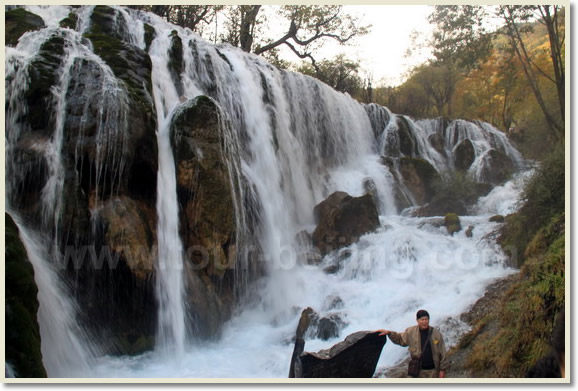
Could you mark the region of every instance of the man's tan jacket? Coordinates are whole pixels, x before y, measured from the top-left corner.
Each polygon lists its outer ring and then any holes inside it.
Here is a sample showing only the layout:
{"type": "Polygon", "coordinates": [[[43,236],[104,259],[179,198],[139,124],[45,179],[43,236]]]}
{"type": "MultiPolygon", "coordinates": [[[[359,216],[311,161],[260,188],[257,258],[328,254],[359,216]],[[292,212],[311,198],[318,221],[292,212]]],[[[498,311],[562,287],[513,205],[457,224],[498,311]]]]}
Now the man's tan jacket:
{"type": "MultiPolygon", "coordinates": [[[[409,351],[412,358],[419,358],[421,355],[421,337],[418,325],[407,328],[403,333],[399,333],[391,331],[389,335],[390,340],[394,343],[401,346],[409,346],[409,351]]],[[[448,368],[448,364],[446,358],[446,349],[442,334],[436,329],[430,326],[431,332],[430,343],[435,367],[437,371],[446,371],[448,368]]]]}

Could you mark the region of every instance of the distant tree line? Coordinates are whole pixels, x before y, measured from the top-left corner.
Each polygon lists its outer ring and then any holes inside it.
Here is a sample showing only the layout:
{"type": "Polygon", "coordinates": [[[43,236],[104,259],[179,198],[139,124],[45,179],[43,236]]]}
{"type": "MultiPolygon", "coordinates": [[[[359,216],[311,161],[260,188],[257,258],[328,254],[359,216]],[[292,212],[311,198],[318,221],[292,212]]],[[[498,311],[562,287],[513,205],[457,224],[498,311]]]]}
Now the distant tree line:
{"type": "Polygon", "coordinates": [[[405,82],[395,88],[382,86],[373,89],[373,100],[388,107],[395,112],[417,117],[446,117],[484,120],[511,134],[529,156],[538,156],[546,152],[544,142],[556,143],[564,140],[565,118],[565,8],[557,5],[522,6],[507,5],[490,7],[483,6],[435,6],[428,20],[434,27],[433,37],[429,45],[432,49],[433,59],[412,69],[405,82]],[[501,21],[499,28],[488,31],[487,22],[490,18],[501,21]]]}

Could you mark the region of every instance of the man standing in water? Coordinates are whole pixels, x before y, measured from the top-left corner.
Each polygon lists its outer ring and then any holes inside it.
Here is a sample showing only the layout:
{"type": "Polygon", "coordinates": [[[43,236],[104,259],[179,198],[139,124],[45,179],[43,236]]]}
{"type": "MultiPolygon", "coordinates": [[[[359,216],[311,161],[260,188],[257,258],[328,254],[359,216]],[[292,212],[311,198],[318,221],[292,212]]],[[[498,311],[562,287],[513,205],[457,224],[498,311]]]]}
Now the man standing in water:
{"type": "Polygon", "coordinates": [[[412,377],[427,378],[444,378],[448,364],[446,358],[446,349],[442,334],[435,328],[429,326],[429,313],[425,310],[419,310],[416,316],[418,325],[409,327],[402,333],[382,329],[377,331],[382,335],[388,335],[390,340],[394,343],[401,346],[409,346],[410,355],[412,359],[420,359],[420,368],[419,375],[412,377]]]}

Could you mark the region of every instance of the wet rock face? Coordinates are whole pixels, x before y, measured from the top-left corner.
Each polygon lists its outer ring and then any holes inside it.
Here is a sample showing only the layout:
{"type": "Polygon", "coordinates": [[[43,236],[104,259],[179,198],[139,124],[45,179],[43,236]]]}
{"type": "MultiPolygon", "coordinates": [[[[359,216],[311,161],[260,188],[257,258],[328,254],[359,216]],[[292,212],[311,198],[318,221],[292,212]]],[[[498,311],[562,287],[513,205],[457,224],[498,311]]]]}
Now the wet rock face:
{"type": "Polygon", "coordinates": [[[234,195],[226,159],[223,149],[223,136],[217,107],[211,99],[201,96],[194,99],[184,102],[173,118],[171,126],[171,139],[175,160],[178,200],[180,207],[181,235],[185,250],[190,261],[188,274],[189,296],[188,302],[200,335],[210,337],[215,335],[223,321],[229,317],[233,301],[231,296],[234,288],[231,276],[235,273],[237,253],[234,195]]]}
{"type": "Polygon", "coordinates": [[[324,255],[336,249],[347,246],[357,241],[361,235],[373,231],[379,227],[379,220],[378,213],[374,198],[369,194],[359,197],[351,197],[347,193],[339,192],[335,192],[322,202],[315,207],[314,212],[318,224],[312,235],[313,243],[320,251],[324,255]]]}
{"type": "MultiPolygon", "coordinates": [[[[18,212],[34,223],[34,228],[59,231],[62,262],[58,266],[74,288],[76,298],[85,318],[87,329],[96,336],[109,340],[110,352],[135,354],[150,346],[155,334],[156,306],[154,295],[153,262],[155,258],[156,228],[156,198],[157,156],[155,111],[152,99],[151,64],[149,56],[143,51],[124,42],[126,27],[113,8],[98,6],[94,13],[91,28],[85,35],[93,44],[95,51],[113,71],[114,77],[106,76],[103,65],[87,57],[76,60],[66,75],[70,77],[61,96],[54,93],[61,87],[61,72],[69,48],[66,31],[58,31],[45,41],[27,69],[29,81],[23,94],[26,115],[19,119],[21,130],[7,129],[15,138],[12,158],[25,164],[13,166],[11,204],[18,212]],[[63,185],[58,189],[59,215],[56,220],[43,223],[44,204],[41,196],[55,168],[51,166],[49,152],[58,130],[63,133],[58,171],[63,185]],[[65,99],[62,129],[56,128],[56,98],[65,99]],[[114,79],[116,83],[113,89],[109,83],[114,79]]],[[[63,27],[74,27],[75,19],[70,17],[62,21],[63,27]]],[[[34,20],[34,16],[18,9],[13,11],[24,15],[26,20],[34,20]]],[[[37,29],[44,26],[37,22],[37,29]]]]}
{"type": "Polygon", "coordinates": [[[234,262],[236,225],[235,221],[234,196],[227,164],[221,145],[220,127],[217,107],[209,98],[199,97],[184,104],[182,108],[175,116],[172,123],[171,132],[176,165],[177,185],[178,196],[182,212],[181,219],[184,223],[182,232],[186,247],[201,246],[208,251],[209,256],[205,271],[210,275],[223,277],[229,261],[234,262]]]}
{"type": "Polygon", "coordinates": [[[425,203],[430,201],[434,194],[434,183],[440,179],[440,175],[430,163],[422,159],[405,157],[400,159],[400,170],[405,186],[411,191],[419,205],[423,205],[425,203]]]}
{"type": "Polygon", "coordinates": [[[501,185],[510,178],[516,170],[515,165],[511,158],[504,153],[495,149],[489,150],[484,158],[489,163],[485,165],[481,176],[484,181],[495,185],[501,185]]]}
{"type": "Polygon", "coordinates": [[[299,355],[294,367],[294,377],[313,378],[371,378],[374,374],[376,365],[382,350],[386,342],[386,336],[379,336],[378,332],[361,331],[349,335],[341,342],[326,350],[322,350],[316,353],[310,352],[305,352],[299,355]]]}

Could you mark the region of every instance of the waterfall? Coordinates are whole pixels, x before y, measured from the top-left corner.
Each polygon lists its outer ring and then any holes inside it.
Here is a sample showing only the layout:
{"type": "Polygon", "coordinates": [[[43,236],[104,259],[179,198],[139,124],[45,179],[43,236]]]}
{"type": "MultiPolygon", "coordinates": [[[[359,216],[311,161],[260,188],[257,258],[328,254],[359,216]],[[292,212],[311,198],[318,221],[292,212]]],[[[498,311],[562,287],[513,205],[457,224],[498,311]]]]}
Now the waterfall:
{"type": "MultiPolygon", "coordinates": [[[[523,181],[507,182],[478,202],[476,216],[462,216],[462,224],[475,226],[473,239],[460,232],[450,237],[434,218],[417,218],[398,214],[397,185],[409,204],[418,204],[410,189],[400,182],[400,159],[424,159],[441,174],[455,170],[457,149],[472,146],[466,170],[478,182],[488,182],[493,159],[507,157],[518,171],[524,168],[524,160],[502,133],[487,123],[437,119],[416,121],[374,104],[364,105],[308,76],[276,68],[262,59],[227,44],[211,45],[189,30],[175,26],[152,14],[118,7],[26,7],[43,17],[47,27],[24,34],[16,47],[6,47],[6,203],[17,221],[38,282],[43,359],[50,376],[143,377],[286,377],[295,329],[301,309],[311,305],[322,315],[340,318],[340,334],[327,341],[312,337],[306,350],[321,349],[354,331],[387,327],[400,330],[411,323],[416,307],[428,307],[441,328],[453,332],[450,344],[468,327],[456,319],[479,297],[490,282],[511,272],[499,247],[487,237],[498,225],[487,221],[489,214],[514,211],[523,181]],[[218,124],[217,144],[230,187],[235,230],[225,244],[236,248],[234,271],[220,276],[201,271],[192,278],[186,274],[195,266],[187,247],[199,232],[188,232],[179,187],[177,144],[173,127],[179,116],[203,98],[215,105],[218,124]],[[329,254],[314,266],[299,258],[298,233],[315,229],[313,207],[337,190],[357,197],[372,192],[380,217],[380,227],[346,248],[329,254]],[[143,69],[117,70],[97,54],[97,40],[83,35],[91,31],[91,18],[96,13],[107,13],[115,41],[129,56],[143,58],[143,69]],[[26,96],[35,74],[34,62],[44,58],[43,45],[55,38],[62,51],[42,105],[26,96]],[[71,244],[115,252],[121,258],[120,267],[75,269],[63,255],[71,244]],[[214,314],[219,328],[211,341],[200,341],[193,308],[205,307],[220,311],[229,305],[231,314],[214,314]],[[145,347],[129,356],[117,356],[106,340],[108,334],[145,347]],[[126,319],[101,307],[119,305],[118,296],[131,301],[139,320],[126,319]],[[59,27],[59,21],[71,12],[79,17],[75,29],[59,27]],[[130,258],[124,250],[136,239],[144,256],[130,258]],[[146,327],[136,324],[143,319],[152,323],[154,344],[147,345],[146,327]],[[35,118],[32,104],[50,108],[50,118],[35,118]],[[133,292],[146,293],[150,283],[152,302],[133,300],[133,292]],[[144,129],[151,125],[154,148],[146,149],[144,129]],[[135,98],[144,107],[145,119],[134,117],[135,98]],[[97,349],[92,347],[90,328],[97,329],[97,349]],[[336,296],[342,302],[338,308],[329,304],[336,296]],[[252,254],[242,250],[252,247],[259,249],[252,254]],[[145,262],[151,246],[151,265],[145,262]],[[100,317],[106,320],[98,331],[100,317]]],[[[380,365],[392,365],[404,357],[401,349],[381,358],[380,365]]],[[[194,152],[203,163],[200,141],[194,152]]]]}
{"type": "Polygon", "coordinates": [[[38,317],[41,339],[41,349],[45,368],[49,377],[85,377],[90,375],[95,356],[98,351],[92,348],[89,336],[83,332],[76,320],[76,315],[79,311],[74,302],[70,298],[70,292],[63,283],[58,271],[49,262],[50,255],[45,252],[47,247],[42,237],[28,230],[22,222],[15,218],[20,232],[20,237],[25,247],[28,257],[34,268],[34,276],[39,293],[38,298],[39,304],[38,317]]]}
{"type": "Polygon", "coordinates": [[[167,43],[168,35],[161,35],[152,43],[150,54],[153,64],[153,84],[158,123],[157,135],[159,155],[158,187],[157,195],[158,231],[158,253],[156,281],[157,300],[159,309],[157,339],[157,348],[161,349],[164,355],[175,354],[177,358],[183,354],[186,335],[186,330],[183,297],[184,292],[183,263],[183,247],[179,234],[179,223],[174,160],[170,142],[170,113],[180,101],[169,75],[166,65],[168,61],[167,43]]]}

